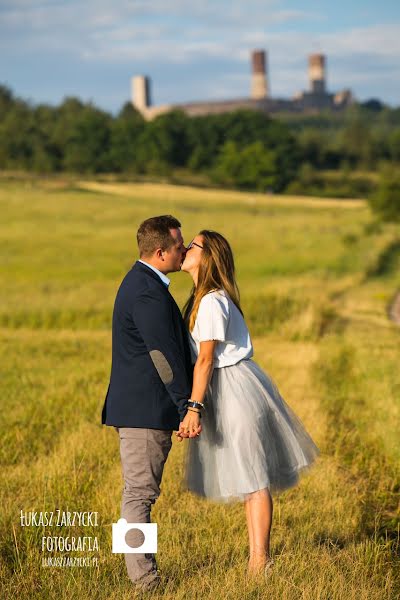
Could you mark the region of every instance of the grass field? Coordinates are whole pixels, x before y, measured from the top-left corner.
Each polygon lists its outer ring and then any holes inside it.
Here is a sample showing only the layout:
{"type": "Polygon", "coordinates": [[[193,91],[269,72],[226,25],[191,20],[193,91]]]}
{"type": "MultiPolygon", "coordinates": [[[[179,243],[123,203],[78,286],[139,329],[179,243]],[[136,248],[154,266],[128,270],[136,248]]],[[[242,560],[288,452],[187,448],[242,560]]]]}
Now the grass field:
{"type": "MultiPolygon", "coordinates": [[[[397,598],[400,593],[399,528],[400,455],[399,416],[400,408],[399,327],[387,320],[387,305],[400,283],[399,233],[393,225],[376,225],[364,201],[344,201],[272,196],[151,184],[125,184],[53,179],[0,181],[1,225],[0,326],[1,344],[1,493],[0,552],[1,599],[127,599],[133,597],[122,556],[111,554],[111,523],[118,519],[122,482],[116,431],[100,426],[100,414],[110,372],[112,306],[119,283],[136,258],[135,232],[143,218],[169,212],[180,218],[187,243],[202,228],[214,229],[226,235],[234,248],[243,307],[253,338],[256,361],[275,378],[287,402],[296,411],[322,451],[319,461],[298,486],[276,497],[272,545],[277,564],[268,582],[246,580],[247,536],[243,506],[210,503],[181,490],[185,445],[174,442],[164,473],[162,493],[152,512],[159,529],[158,563],[163,577],[162,590],[154,598],[341,600],[377,600],[397,598]],[[42,567],[42,536],[98,536],[100,551],[77,555],[98,557],[98,567],[42,567]],[[99,527],[20,527],[20,510],[57,511],[99,511],[99,527]]],[[[172,291],[181,307],[191,287],[187,274],[172,274],[172,291]]]]}

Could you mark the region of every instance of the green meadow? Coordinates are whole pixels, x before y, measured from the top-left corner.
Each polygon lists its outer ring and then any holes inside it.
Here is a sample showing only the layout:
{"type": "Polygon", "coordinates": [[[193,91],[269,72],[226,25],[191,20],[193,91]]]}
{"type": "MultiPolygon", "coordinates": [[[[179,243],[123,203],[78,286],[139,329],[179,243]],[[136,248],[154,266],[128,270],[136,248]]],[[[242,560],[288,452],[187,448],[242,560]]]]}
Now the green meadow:
{"type": "MultiPolygon", "coordinates": [[[[303,476],[299,486],[276,496],[272,540],[275,567],[268,580],[247,580],[247,533],[243,504],[212,504],[181,489],[186,442],[174,442],[164,472],[161,495],[153,509],[153,520],[158,523],[158,561],[163,583],[153,598],[349,600],[380,600],[400,597],[399,525],[400,457],[400,327],[388,319],[388,306],[400,284],[400,232],[394,225],[377,223],[364,200],[341,200],[266,195],[163,185],[33,178],[17,179],[0,179],[1,224],[0,323],[1,347],[1,407],[0,564],[1,598],[24,600],[38,599],[127,600],[134,597],[122,556],[111,553],[111,524],[119,518],[122,479],[116,431],[101,425],[101,410],[110,372],[112,307],[118,285],[137,257],[135,233],[142,219],[169,212],[180,219],[186,243],[202,228],[216,229],[229,239],[234,250],[242,304],[253,339],[256,361],[274,378],[287,402],[302,420],[322,452],[315,467],[303,476]],[[99,551],[73,552],[72,556],[97,558],[97,566],[42,567],[42,557],[63,555],[42,550],[42,537],[67,536],[98,536],[99,551]],[[20,511],[57,511],[98,511],[98,527],[20,526],[20,511]]],[[[172,274],[171,290],[181,307],[192,287],[186,273],[172,274]]]]}

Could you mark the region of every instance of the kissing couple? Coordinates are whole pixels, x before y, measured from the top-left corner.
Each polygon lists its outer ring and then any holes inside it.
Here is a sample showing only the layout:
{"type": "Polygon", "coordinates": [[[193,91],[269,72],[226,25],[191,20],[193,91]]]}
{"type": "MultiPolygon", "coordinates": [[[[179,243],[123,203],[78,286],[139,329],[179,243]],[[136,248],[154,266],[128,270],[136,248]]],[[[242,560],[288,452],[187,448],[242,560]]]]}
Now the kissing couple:
{"type": "MultiPolygon", "coordinates": [[[[126,275],[118,290],[114,306],[112,328],[112,363],[110,381],[102,413],[102,423],[113,427],[118,431],[124,484],[121,515],[129,523],[150,523],[151,508],[160,494],[160,487],[164,466],[171,448],[173,431],[179,441],[188,438],[184,483],[187,490],[213,502],[244,502],[249,538],[248,576],[270,573],[273,562],[270,552],[270,534],[273,510],[271,491],[285,490],[298,482],[300,471],[314,463],[318,449],[300,421],[283,399],[271,377],[252,360],[253,346],[240,303],[232,249],[225,237],[215,231],[203,230],[185,247],[180,222],[170,214],[146,219],[136,232],[140,258],[126,275]],[[193,278],[193,287],[182,314],[169,291],[168,273],[182,270],[193,278]]],[[[136,589],[152,591],[161,583],[154,554],[126,553],[125,558],[128,575],[136,589]]]]}

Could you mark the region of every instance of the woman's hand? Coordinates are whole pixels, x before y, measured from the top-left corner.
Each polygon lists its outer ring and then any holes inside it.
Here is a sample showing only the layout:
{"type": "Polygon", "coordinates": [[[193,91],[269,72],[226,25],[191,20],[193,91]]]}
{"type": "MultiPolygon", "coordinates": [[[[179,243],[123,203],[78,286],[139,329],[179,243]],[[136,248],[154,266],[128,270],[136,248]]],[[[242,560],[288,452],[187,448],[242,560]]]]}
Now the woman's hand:
{"type": "Polygon", "coordinates": [[[182,422],[180,423],[178,432],[175,434],[180,442],[182,439],[187,437],[192,438],[201,434],[202,428],[200,421],[200,414],[191,410],[188,410],[182,422]]]}
{"type": "MultiPolygon", "coordinates": [[[[207,389],[209,383],[213,372],[214,352],[217,340],[200,341],[200,350],[194,367],[192,392],[191,399],[199,402],[203,402],[207,389]]],[[[189,409],[182,422],[180,423],[179,430],[176,434],[180,442],[184,438],[191,437],[195,437],[200,434],[202,428],[200,422],[200,414],[189,409]]]]}

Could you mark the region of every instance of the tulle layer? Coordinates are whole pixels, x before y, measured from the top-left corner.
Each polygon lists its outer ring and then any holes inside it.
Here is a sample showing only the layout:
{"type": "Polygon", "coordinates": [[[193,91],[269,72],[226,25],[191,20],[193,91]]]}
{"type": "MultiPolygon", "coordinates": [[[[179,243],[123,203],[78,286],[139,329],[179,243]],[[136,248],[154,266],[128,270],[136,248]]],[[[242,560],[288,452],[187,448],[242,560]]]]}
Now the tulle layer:
{"type": "Polygon", "coordinates": [[[319,452],[300,420],[285,402],[272,378],[251,359],[246,359],[232,366],[214,369],[206,399],[202,420],[203,431],[198,437],[190,439],[186,458],[184,488],[204,497],[221,502],[244,500],[249,493],[266,488],[272,491],[284,490],[297,484],[301,470],[312,465],[319,452]]]}

